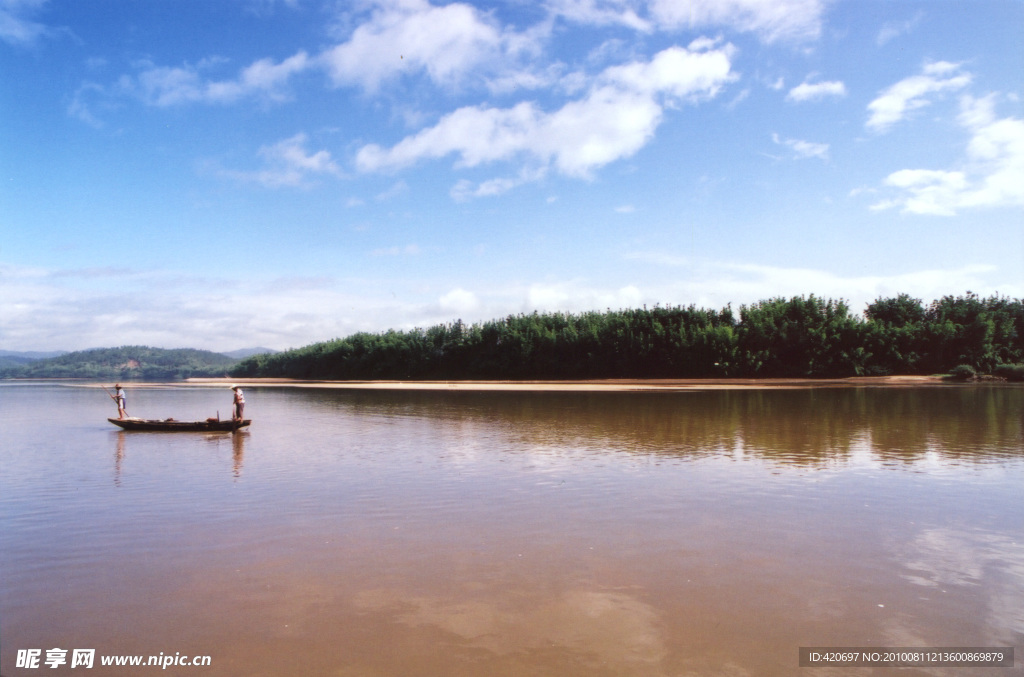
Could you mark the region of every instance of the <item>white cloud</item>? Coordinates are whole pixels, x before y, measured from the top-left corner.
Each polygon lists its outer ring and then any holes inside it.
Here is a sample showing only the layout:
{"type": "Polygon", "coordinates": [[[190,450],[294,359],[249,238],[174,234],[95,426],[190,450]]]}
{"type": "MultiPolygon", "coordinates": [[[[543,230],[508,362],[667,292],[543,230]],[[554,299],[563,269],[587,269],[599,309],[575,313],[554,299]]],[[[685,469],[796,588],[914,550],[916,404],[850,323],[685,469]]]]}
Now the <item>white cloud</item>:
{"type": "Polygon", "coordinates": [[[615,84],[624,90],[630,90],[649,95],[664,94],[684,100],[697,101],[713,98],[724,85],[737,78],[730,70],[735,50],[730,44],[719,48],[718,41],[697,38],[686,48],[674,46],[657,53],[650,61],[635,61],[631,63],[606,69],[601,79],[615,84]]]}
{"type": "Polygon", "coordinates": [[[699,306],[719,308],[730,302],[735,307],[778,296],[787,297],[814,294],[820,297],[848,300],[852,312],[860,312],[875,299],[903,293],[926,300],[937,299],[945,295],[959,295],[970,289],[983,296],[1002,294],[1016,298],[1024,294],[1024,282],[1014,279],[992,265],[971,265],[960,268],[919,270],[890,275],[843,276],[828,270],[812,268],[795,268],[727,261],[696,260],[691,257],[675,256],[670,252],[655,251],[651,252],[633,252],[625,255],[625,259],[669,267],[674,269],[662,286],[644,286],[643,301],[650,304],[681,299],[699,306]]]}
{"type": "Polygon", "coordinates": [[[384,190],[374,196],[374,200],[378,202],[387,202],[397,198],[409,191],[409,185],[403,180],[399,180],[384,190]]]}
{"type": "MultiPolygon", "coordinates": [[[[991,266],[969,266],[957,269],[921,270],[895,275],[845,277],[823,269],[804,269],[696,259],[660,252],[625,254],[628,261],[672,267],[671,275],[650,274],[650,282],[603,279],[599,281],[578,278],[537,281],[464,282],[443,292],[424,280],[399,280],[392,276],[341,279],[319,276],[262,279],[257,273],[241,279],[201,277],[160,270],[52,270],[0,264],[0,345],[9,350],[70,350],[124,344],[228,350],[255,345],[284,349],[364,331],[425,327],[457,318],[473,322],[533,311],[580,312],[677,303],[717,309],[730,303],[735,307],[777,296],[815,295],[849,300],[854,313],[876,298],[901,293],[928,300],[972,290],[985,297],[997,293],[1024,298],[1024,284],[991,266]]],[[[414,245],[379,252],[381,256],[415,255],[420,249],[414,245]]]]}
{"type": "Polygon", "coordinates": [[[967,180],[963,172],[936,170],[912,170],[906,169],[892,173],[883,181],[886,186],[901,189],[901,197],[883,201],[875,204],[871,208],[877,211],[899,206],[906,213],[950,216],[955,214],[958,197],[967,187],[967,180]]]}
{"type": "Polygon", "coordinates": [[[192,67],[162,67],[152,66],[138,74],[135,79],[125,76],[121,78],[120,83],[123,89],[133,91],[147,104],[158,106],[166,106],[203,100],[205,87],[198,72],[192,67]]]}
{"type": "Polygon", "coordinates": [[[39,11],[46,4],[47,0],[0,0],[0,41],[17,46],[29,46],[41,37],[52,32],[48,27],[29,18],[33,14],[39,11]]]}
{"type": "Polygon", "coordinates": [[[591,25],[621,25],[643,32],[649,32],[653,29],[651,21],[640,17],[638,13],[640,4],[629,0],[549,0],[546,4],[547,9],[554,14],[576,22],[591,25]]]}
{"type": "Polygon", "coordinates": [[[930,97],[944,92],[962,89],[971,83],[972,75],[961,71],[960,65],[947,62],[931,62],[924,65],[921,75],[912,76],[900,81],[884,90],[867,106],[870,114],[866,124],[867,129],[876,132],[885,132],[893,125],[903,120],[912,112],[931,104],[930,97]]]}
{"type": "Polygon", "coordinates": [[[698,28],[713,26],[727,27],[734,30],[754,32],[769,44],[781,40],[796,41],[814,40],[820,36],[825,6],[824,0],[691,0],[684,2],[677,0],[649,0],[650,14],[659,26],[667,29],[698,28]]]}
{"type": "Polygon", "coordinates": [[[603,310],[607,308],[619,308],[636,307],[643,303],[644,296],[640,289],[633,285],[628,285],[618,288],[592,287],[582,280],[575,281],[535,283],[529,286],[520,312],[544,311],[581,312],[591,310],[603,310]]]}
{"type": "Polygon", "coordinates": [[[791,89],[786,98],[791,101],[798,102],[810,101],[823,99],[829,97],[842,97],[846,96],[847,92],[845,84],[839,81],[834,81],[811,83],[806,81],[801,84],[791,89]]]}
{"type": "Polygon", "coordinates": [[[435,126],[408,137],[388,150],[373,144],[363,147],[357,154],[357,166],[365,172],[407,167],[421,160],[457,154],[459,167],[473,167],[486,163],[525,157],[530,165],[552,166],[567,176],[586,177],[594,170],[616,160],[631,156],[650,140],[661,120],[664,106],[688,101],[693,102],[714,97],[723,86],[734,79],[730,62],[732,48],[728,45],[717,50],[699,51],[673,47],[660,52],[649,61],[610,67],[595,80],[584,97],[570,102],[557,111],[547,113],[531,102],[523,102],[511,108],[465,107],[444,116],[435,126]]]}
{"type": "Polygon", "coordinates": [[[337,165],[331,160],[330,155],[327,151],[322,150],[310,155],[306,153],[304,147],[308,139],[305,134],[300,133],[275,145],[262,148],[260,154],[272,161],[305,173],[335,173],[339,171],[337,165]]]}
{"type": "Polygon", "coordinates": [[[99,98],[104,101],[100,106],[105,109],[109,109],[111,105],[107,99],[105,87],[95,83],[85,82],[77,89],[67,110],[68,114],[95,128],[102,128],[103,121],[94,114],[94,105],[89,100],[93,98],[99,98]]]}
{"type": "Polygon", "coordinates": [[[472,6],[462,3],[434,6],[425,0],[395,0],[380,3],[369,21],[356,28],[348,40],[324,52],[319,58],[336,85],[358,84],[371,91],[376,90],[384,81],[402,74],[425,72],[436,84],[455,84],[468,72],[481,64],[498,59],[505,50],[516,43],[506,39],[499,27],[472,6]]]}
{"type": "Polygon", "coordinates": [[[480,305],[480,301],[474,293],[461,288],[454,288],[439,299],[439,304],[440,308],[443,312],[456,314],[473,312],[479,309],[480,305]]]}
{"type": "MultiPolygon", "coordinates": [[[[815,37],[820,30],[824,0],[695,0],[684,5],[672,0],[550,0],[547,17],[521,31],[499,23],[492,15],[460,1],[438,6],[426,0],[368,0],[345,18],[355,24],[343,41],[311,56],[303,50],[281,61],[261,59],[240,70],[234,78],[212,77],[212,66],[223,67],[223,60],[170,66],[143,63],[137,72],[123,76],[113,85],[81,88],[68,112],[93,125],[100,124],[89,100],[134,97],[151,106],[166,107],[193,103],[228,104],[253,97],[277,102],[290,97],[289,85],[297,74],[315,70],[325,72],[334,86],[358,86],[373,93],[385,83],[404,76],[426,76],[433,84],[449,87],[484,86],[494,93],[542,89],[572,80],[560,62],[540,67],[530,63],[553,37],[554,16],[591,24],[620,24],[641,32],[657,29],[670,31],[715,25],[759,33],[766,40],[815,37]]],[[[710,52],[710,45],[695,41],[689,52],[710,52]]],[[[672,70],[678,66],[665,52],[662,67],[672,70]]],[[[40,0],[0,0],[19,7],[40,0]]],[[[643,70],[635,63],[632,71],[643,70]]]]}
{"type": "Polygon", "coordinates": [[[407,138],[388,150],[374,144],[363,147],[357,154],[357,166],[364,171],[406,167],[426,158],[438,158],[454,152],[461,156],[461,165],[470,167],[510,156],[526,147],[542,113],[531,103],[523,102],[510,109],[478,107],[461,108],[443,117],[437,125],[407,138]]]}
{"type": "Polygon", "coordinates": [[[880,30],[875,42],[880,46],[882,46],[902,35],[909,33],[913,30],[924,16],[922,12],[918,12],[915,16],[908,20],[900,22],[887,22],[880,30]]]}
{"type": "Polygon", "coordinates": [[[565,87],[568,78],[573,77],[564,75],[564,65],[560,63],[553,63],[541,69],[509,69],[489,75],[485,83],[488,90],[493,94],[504,94],[545,89],[558,86],[565,87]]]}
{"type": "Polygon", "coordinates": [[[166,67],[144,64],[145,68],[134,77],[123,76],[118,84],[122,90],[133,94],[149,105],[162,107],[192,103],[232,103],[248,96],[261,96],[271,100],[282,100],[287,98],[284,87],[292,76],[309,68],[310,60],[305,52],[300,52],[278,63],[268,59],[260,59],[242,70],[235,80],[210,81],[205,78],[203,72],[217,61],[202,63],[196,66],[166,67]]]}
{"type": "Polygon", "coordinates": [[[994,93],[980,99],[976,98],[968,94],[961,97],[960,102],[960,113],[957,120],[967,129],[979,129],[991,124],[996,119],[995,106],[998,98],[994,93]]]}
{"type": "Polygon", "coordinates": [[[547,169],[543,167],[539,168],[524,167],[516,177],[501,177],[487,180],[476,184],[468,180],[459,180],[450,192],[452,198],[458,202],[463,202],[472,198],[491,197],[503,194],[521,185],[543,179],[547,173],[547,169]]]}
{"type": "Polygon", "coordinates": [[[537,129],[540,146],[534,146],[532,139],[528,141],[531,151],[554,158],[554,165],[565,175],[583,178],[589,177],[592,171],[616,160],[632,156],[650,140],[661,121],[663,109],[649,93],[629,91],[611,85],[593,90],[585,99],[568,103],[561,109],[550,115],[541,116],[537,129]]]}
{"type": "Polygon", "coordinates": [[[173,66],[158,65],[148,61],[139,62],[136,73],[124,75],[112,86],[83,89],[72,106],[72,114],[94,124],[86,97],[135,98],[150,106],[165,107],[189,104],[230,104],[252,97],[275,102],[290,99],[289,85],[296,75],[315,70],[327,75],[334,86],[359,86],[373,93],[385,82],[403,75],[418,76],[424,74],[436,85],[482,84],[497,92],[547,87],[560,76],[558,64],[536,71],[519,64],[522,57],[538,54],[552,27],[544,22],[521,32],[503,28],[488,15],[463,2],[435,6],[424,0],[370,0],[356,6],[372,8],[345,40],[313,56],[302,50],[280,62],[267,58],[256,60],[232,78],[217,79],[210,74],[227,60],[216,58],[173,66]]]}
{"type": "Polygon", "coordinates": [[[619,25],[641,32],[693,30],[720,28],[734,31],[755,33],[764,42],[813,40],[820,36],[826,3],[822,0],[682,0],[547,0],[545,6],[553,15],[575,22],[596,26],[619,25]]]}
{"type": "Polygon", "coordinates": [[[318,175],[328,175],[341,176],[342,172],[327,150],[320,150],[312,154],[305,149],[309,139],[306,134],[301,133],[272,145],[262,147],[258,153],[265,160],[267,168],[255,171],[220,170],[219,174],[225,177],[243,181],[255,182],[271,188],[284,187],[303,187],[308,185],[309,179],[318,175]]]}
{"type": "Polygon", "coordinates": [[[140,344],[167,348],[190,347],[224,351],[258,344],[282,350],[361,331],[378,331],[422,324],[423,318],[440,321],[436,301],[398,302],[386,291],[394,281],[339,279],[317,276],[262,279],[257,273],[240,280],[222,277],[199,277],[166,270],[62,271],[0,265],[0,344],[10,350],[79,350],[103,346],[140,344]]]}
{"type": "MultiPolygon", "coordinates": [[[[961,294],[969,288],[986,297],[998,293],[1016,298],[1024,294],[1024,282],[1007,283],[1007,274],[990,265],[975,265],[951,269],[918,270],[892,275],[843,276],[825,269],[785,267],[716,260],[700,260],[663,251],[624,254],[626,261],[646,263],[651,270],[646,279],[633,282],[576,278],[548,280],[524,284],[483,287],[466,286],[479,304],[474,315],[461,317],[468,322],[490,319],[521,312],[582,312],[670,304],[680,304],[719,309],[731,304],[733,308],[778,296],[789,297],[809,294],[848,301],[852,312],[859,313],[877,298],[904,293],[927,300],[961,294]],[[671,267],[671,274],[659,275],[656,267],[671,267]]],[[[452,320],[443,314],[435,321],[452,320]]]]}
{"type": "Polygon", "coordinates": [[[794,158],[799,159],[815,158],[827,160],[829,156],[829,144],[817,143],[795,139],[784,139],[773,133],[772,138],[774,143],[787,147],[792,151],[794,158]]]}
{"type": "Polygon", "coordinates": [[[518,186],[520,182],[512,178],[495,178],[476,185],[471,181],[463,179],[457,182],[450,191],[451,198],[457,202],[464,202],[476,197],[486,197],[500,195],[518,186]]]}
{"type": "Polygon", "coordinates": [[[995,96],[991,95],[982,99],[962,96],[959,122],[971,135],[966,150],[963,166],[952,170],[920,169],[904,169],[891,173],[883,183],[896,194],[872,205],[873,210],[899,208],[905,213],[928,215],[951,216],[964,209],[990,207],[1024,206],[1024,120],[1013,118],[996,119],[994,110],[995,96]]]}
{"type": "Polygon", "coordinates": [[[305,52],[300,52],[276,64],[272,59],[260,59],[244,69],[236,81],[209,83],[207,87],[206,96],[209,100],[217,102],[230,102],[252,94],[257,93],[273,100],[281,100],[288,98],[283,89],[292,76],[307,70],[311,61],[305,52]]]}

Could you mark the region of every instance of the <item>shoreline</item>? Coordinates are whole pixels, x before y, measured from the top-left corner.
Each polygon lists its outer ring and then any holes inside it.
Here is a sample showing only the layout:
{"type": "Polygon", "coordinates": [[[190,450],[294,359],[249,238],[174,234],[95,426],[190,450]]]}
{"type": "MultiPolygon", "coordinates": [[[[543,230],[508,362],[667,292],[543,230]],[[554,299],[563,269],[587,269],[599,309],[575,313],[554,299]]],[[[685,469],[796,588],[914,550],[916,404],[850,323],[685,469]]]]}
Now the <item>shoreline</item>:
{"type": "MultiPolygon", "coordinates": [[[[1001,386],[1020,387],[1020,383],[998,378],[988,378],[973,380],[953,380],[941,374],[833,378],[759,378],[546,380],[407,380],[331,380],[270,378],[195,377],[177,381],[122,381],[126,386],[136,388],[227,388],[232,385],[251,387],[353,390],[507,392],[677,392],[711,390],[789,390],[835,388],[915,388],[930,387],[959,388],[975,386],[1001,386]]],[[[45,384],[99,388],[110,382],[92,379],[60,378],[41,379],[1,379],[0,383],[24,385],[45,384]]]]}
{"type": "Polygon", "coordinates": [[[879,376],[828,379],[790,378],[740,379],[630,379],[498,381],[471,380],[425,381],[372,380],[360,381],[303,380],[282,378],[192,378],[185,380],[186,385],[207,386],[228,386],[234,384],[249,387],[273,387],[363,390],[476,391],[563,392],[671,392],[695,390],[796,389],[830,388],[899,387],[942,387],[976,385],[971,382],[951,381],[940,376],[879,376]]]}

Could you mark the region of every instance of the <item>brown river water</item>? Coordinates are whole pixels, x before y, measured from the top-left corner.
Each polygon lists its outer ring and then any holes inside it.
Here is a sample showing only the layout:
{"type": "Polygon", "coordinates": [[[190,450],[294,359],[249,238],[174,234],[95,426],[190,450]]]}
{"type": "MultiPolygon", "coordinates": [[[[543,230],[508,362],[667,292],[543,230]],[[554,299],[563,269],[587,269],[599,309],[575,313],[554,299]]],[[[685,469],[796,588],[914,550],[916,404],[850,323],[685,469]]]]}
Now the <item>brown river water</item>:
{"type": "MultiPolygon", "coordinates": [[[[0,672],[4,675],[367,676],[619,676],[1024,675],[1024,388],[1010,385],[916,388],[835,388],[634,393],[415,392],[247,387],[248,433],[123,433],[106,421],[117,409],[102,390],[88,385],[0,384],[0,672]],[[799,647],[1017,647],[1013,668],[894,667],[798,667],[799,647]],[[100,665],[104,656],[175,657],[170,667],[100,665]],[[70,667],[76,649],[94,649],[95,665],[70,667]],[[46,664],[53,649],[67,652],[67,664],[46,664]],[[208,657],[208,665],[185,665],[177,657],[208,657]],[[39,650],[38,667],[26,665],[31,650],[39,650]]],[[[231,394],[226,388],[128,386],[128,412],[144,418],[197,419],[230,412],[231,394]]]]}

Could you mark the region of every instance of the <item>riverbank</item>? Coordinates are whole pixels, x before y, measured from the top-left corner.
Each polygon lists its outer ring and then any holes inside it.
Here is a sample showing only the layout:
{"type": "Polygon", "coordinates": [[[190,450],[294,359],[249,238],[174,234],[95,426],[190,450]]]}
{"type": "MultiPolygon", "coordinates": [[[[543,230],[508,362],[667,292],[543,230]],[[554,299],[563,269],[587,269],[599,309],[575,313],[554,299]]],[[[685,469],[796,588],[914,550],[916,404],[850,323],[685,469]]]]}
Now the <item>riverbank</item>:
{"type": "Polygon", "coordinates": [[[714,390],[743,389],[801,389],[814,388],[963,386],[964,382],[954,382],[939,376],[883,376],[828,379],[771,378],[765,379],[622,379],[563,381],[473,381],[469,380],[449,381],[346,381],[304,380],[273,378],[231,379],[197,378],[187,379],[188,384],[203,386],[231,385],[254,386],[364,390],[485,391],[523,391],[527,392],[558,391],[599,392],[714,390]]]}

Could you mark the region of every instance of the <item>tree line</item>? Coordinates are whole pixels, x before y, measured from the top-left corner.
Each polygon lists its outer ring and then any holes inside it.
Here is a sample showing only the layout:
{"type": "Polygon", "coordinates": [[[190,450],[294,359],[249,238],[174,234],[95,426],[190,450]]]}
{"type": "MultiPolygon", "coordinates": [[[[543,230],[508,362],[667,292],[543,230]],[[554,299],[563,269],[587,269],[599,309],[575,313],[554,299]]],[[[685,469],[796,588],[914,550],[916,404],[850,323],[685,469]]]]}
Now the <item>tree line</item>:
{"type": "Polygon", "coordinates": [[[423,329],[356,334],[279,353],[255,355],[239,362],[230,372],[235,377],[283,377],[301,379],[394,379],[399,380],[478,379],[522,380],[548,379],[768,377],[838,377],[893,374],[980,373],[1021,377],[1024,366],[1024,305],[1022,300],[995,296],[984,298],[969,292],[963,296],[947,296],[927,304],[906,294],[873,301],[862,316],[852,314],[846,301],[815,297],[773,298],[740,307],[738,314],[729,306],[721,310],[676,306],[577,313],[530,313],[468,325],[460,320],[423,329]]]}

